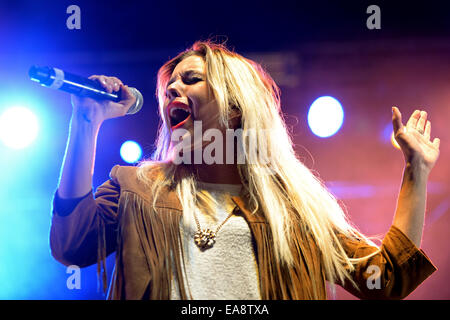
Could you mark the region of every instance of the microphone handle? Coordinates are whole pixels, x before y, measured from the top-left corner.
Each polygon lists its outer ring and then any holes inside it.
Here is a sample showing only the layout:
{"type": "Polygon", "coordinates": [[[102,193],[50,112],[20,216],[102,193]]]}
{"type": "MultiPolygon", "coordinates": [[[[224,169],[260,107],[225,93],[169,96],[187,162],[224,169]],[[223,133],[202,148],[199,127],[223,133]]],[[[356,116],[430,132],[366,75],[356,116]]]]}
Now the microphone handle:
{"type": "Polygon", "coordinates": [[[38,67],[34,66],[30,69],[29,74],[31,79],[38,82],[42,85],[50,88],[57,89],[80,96],[93,98],[94,99],[104,99],[119,102],[121,99],[121,92],[108,93],[99,83],[93,80],[75,75],[71,73],[63,71],[57,68],[43,67],[38,67]]]}
{"type": "Polygon", "coordinates": [[[95,99],[105,99],[117,102],[121,100],[120,96],[121,96],[120,92],[115,92],[109,93],[97,82],[93,80],[86,78],[81,77],[64,71],[65,76],[62,85],[59,89],[79,96],[89,97],[95,99]]]}

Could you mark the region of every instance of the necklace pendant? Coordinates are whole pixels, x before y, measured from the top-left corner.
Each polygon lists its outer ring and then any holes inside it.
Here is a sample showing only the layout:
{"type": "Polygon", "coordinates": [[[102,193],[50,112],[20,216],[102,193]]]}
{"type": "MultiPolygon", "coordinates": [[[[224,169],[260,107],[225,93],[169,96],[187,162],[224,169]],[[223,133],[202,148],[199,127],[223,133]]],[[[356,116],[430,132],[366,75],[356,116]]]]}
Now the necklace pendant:
{"type": "Polygon", "coordinates": [[[209,229],[204,229],[197,231],[194,236],[194,240],[197,246],[200,248],[204,250],[210,248],[215,244],[216,240],[215,241],[216,236],[215,232],[209,229]]]}

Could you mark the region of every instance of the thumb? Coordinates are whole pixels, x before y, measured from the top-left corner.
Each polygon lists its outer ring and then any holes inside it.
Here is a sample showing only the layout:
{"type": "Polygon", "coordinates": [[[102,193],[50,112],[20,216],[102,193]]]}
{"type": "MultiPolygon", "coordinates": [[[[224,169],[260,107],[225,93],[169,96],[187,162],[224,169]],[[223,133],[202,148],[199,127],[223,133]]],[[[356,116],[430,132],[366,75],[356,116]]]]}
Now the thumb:
{"type": "Polygon", "coordinates": [[[402,117],[400,112],[398,108],[394,106],[393,108],[392,106],[392,112],[393,114],[392,119],[394,134],[395,135],[400,131],[398,130],[403,130],[402,117]]]}

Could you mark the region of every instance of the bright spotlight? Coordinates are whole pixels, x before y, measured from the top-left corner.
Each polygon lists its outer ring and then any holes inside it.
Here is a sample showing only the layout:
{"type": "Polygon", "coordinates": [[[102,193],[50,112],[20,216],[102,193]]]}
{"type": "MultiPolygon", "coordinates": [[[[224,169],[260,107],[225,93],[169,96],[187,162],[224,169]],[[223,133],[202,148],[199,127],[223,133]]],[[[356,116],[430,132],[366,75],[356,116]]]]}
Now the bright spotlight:
{"type": "Polygon", "coordinates": [[[14,149],[21,149],[30,145],[36,138],[39,130],[38,120],[34,113],[27,108],[18,106],[9,108],[0,115],[0,140],[7,146],[14,149]]]}
{"type": "Polygon", "coordinates": [[[340,102],[336,99],[330,96],[323,96],[316,99],[312,104],[308,112],[308,124],[312,132],[316,135],[323,138],[329,137],[335,134],[339,130],[343,123],[344,115],[343,109],[340,102]]]}
{"type": "Polygon", "coordinates": [[[140,159],[142,155],[142,150],[139,144],[134,141],[129,140],[123,143],[120,149],[120,154],[123,160],[128,163],[134,163],[140,160],[140,159]]]}

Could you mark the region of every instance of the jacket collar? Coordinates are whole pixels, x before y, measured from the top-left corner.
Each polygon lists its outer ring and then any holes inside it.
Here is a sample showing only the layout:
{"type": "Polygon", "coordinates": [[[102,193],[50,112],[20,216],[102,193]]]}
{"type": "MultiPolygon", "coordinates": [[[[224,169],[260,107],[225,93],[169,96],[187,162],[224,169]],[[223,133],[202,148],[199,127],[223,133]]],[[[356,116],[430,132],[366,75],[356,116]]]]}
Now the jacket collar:
{"type": "Polygon", "coordinates": [[[236,206],[235,211],[239,210],[243,215],[249,224],[250,223],[265,223],[266,221],[264,217],[260,211],[258,210],[257,212],[253,213],[248,209],[248,196],[233,196],[232,199],[236,206]]]}

